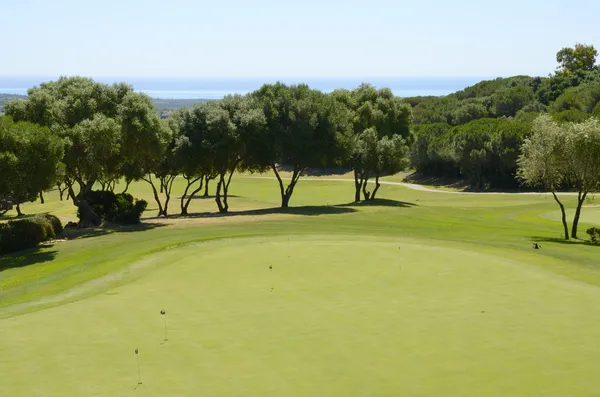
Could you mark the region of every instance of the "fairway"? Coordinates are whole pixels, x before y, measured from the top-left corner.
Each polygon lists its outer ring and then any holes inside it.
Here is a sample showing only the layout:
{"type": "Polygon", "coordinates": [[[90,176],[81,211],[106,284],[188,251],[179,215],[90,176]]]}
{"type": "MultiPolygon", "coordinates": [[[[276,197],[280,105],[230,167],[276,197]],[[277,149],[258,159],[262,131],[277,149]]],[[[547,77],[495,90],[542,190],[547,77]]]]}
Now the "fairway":
{"type": "MultiPolygon", "coordinates": [[[[121,395],[292,396],[321,395],[335,396],[396,395],[427,396],[587,396],[597,392],[600,314],[600,274],[597,247],[552,239],[560,234],[560,223],[544,216],[556,209],[551,197],[534,195],[450,195],[390,185],[381,190],[385,198],[368,205],[343,204],[351,191],[351,182],[322,180],[303,182],[294,197],[295,208],[275,212],[278,198],[273,181],[240,177],[234,185],[231,216],[164,220],[146,219],[141,227],[57,242],[33,252],[0,257],[0,374],[0,395],[23,396],[86,395],[104,397],[121,395]],[[542,241],[541,251],[530,248],[533,240],[542,241]],[[138,387],[137,347],[142,384],[138,387]]],[[[38,213],[48,208],[65,219],[73,217],[73,206],[48,194],[47,204],[29,204],[25,210],[38,213]]],[[[199,199],[192,204],[194,214],[212,210],[214,201],[199,199]]],[[[145,184],[132,185],[135,196],[152,199],[145,184]]],[[[594,223],[594,210],[583,213],[583,224],[594,223]]]]}

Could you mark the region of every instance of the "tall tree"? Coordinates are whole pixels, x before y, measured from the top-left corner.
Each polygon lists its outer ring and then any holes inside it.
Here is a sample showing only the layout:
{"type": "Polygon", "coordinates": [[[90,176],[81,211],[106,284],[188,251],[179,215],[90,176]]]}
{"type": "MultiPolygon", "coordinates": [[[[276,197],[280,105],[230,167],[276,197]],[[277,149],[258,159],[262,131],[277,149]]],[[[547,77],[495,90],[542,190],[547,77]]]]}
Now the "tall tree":
{"type": "Polygon", "coordinates": [[[24,120],[46,126],[69,141],[64,160],[66,167],[64,182],[70,186],[69,193],[78,207],[87,206],[81,213],[89,214],[95,224],[99,219],[83,198],[97,180],[113,186],[117,177],[125,175],[128,180],[139,179],[150,162],[156,161],[160,151],[160,136],[159,119],[149,97],[134,92],[132,87],[123,83],[109,85],[98,83],[89,78],[77,77],[62,77],[55,81],[47,82],[28,90],[28,98],[24,101],[13,101],[6,105],[6,113],[13,116],[16,121],[24,120]],[[79,189],[76,195],[72,184],[78,184],[79,189]]]}
{"type": "Polygon", "coordinates": [[[170,200],[173,183],[180,172],[180,165],[176,157],[176,141],[172,130],[169,124],[165,121],[158,122],[157,140],[156,145],[151,156],[146,156],[134,159],[133,165],[131,169],[133,173],[128,177],[134,180],[138,179],[147,182],[152,189],[153,195],[158,207],[158,211],[157,216],[168,216],[168,207],[170,200]],[[161,199],[160,194],[164,194],[164,199],[161,199]]]}
{"type": "Polygon", "coordinates": [[[218,178],[215,201],[217,205],[219,212],[224,213],[229,211],[228,196],[229,188],[233,175],[243,159],[243,143],[229,112],[223,107],[221,103],[208,103],[203,106],[207,106],[207,138],[205,142],[209,154],[212,160],[212,164],[218,173],[218,178]]]}
{"type": "Polygon", "coordinates": [[[288,86],[281,83],[272,85],[265,85],[252,95],[261,102],[266,120],[264,136],[256,135],[249,140],[248,147],[249,155],[253,157],[253,164],[262,167],[270,167],[276,176],[279,186],[281,198],[281,207],[288,207],[295,188],[300,178],[308,167],[322,167],[333,161],[336,153],[336,142],[338,134],[346,127],[339,116],[337,104],[329,97],[304,85],[288,86]],[[281,172],[287,168],[292,172],[289,183],[285,186],[281,172]]]}
{"type": "Polygon", "coordinates": [[[531,136],[525,140],[521,148],[521,153],[517,161],[518,165],[517,175],[526,184],[532,186],[540,186],[551,192],[561,211],[564,234],[565,239],[569,240],[569,232],[564,204],[559,199],[556,192],[565,181],[567,166],[564,154],[565,144],[565,136],[558,125],[547,115],[541,115],[534,121],[531,136]]]}
{"type": "Polygon", "coordinates": [[[352,92],[343,90],[336,91],[332,94],[336,101],[341,102],[352,111],[352,115],[353,153],[350,157],[348,163],[354,169],[355,189],[355,202],[360,201],[360,192],[365,193],[370,173],[365,172],[365,159],[369,159],[369,154],[362,151],[370,146],[365,145],[364,139],[371,138],[372,131],[376,132],[378,140],[384,137],[392,137],[397,134],[410,146],[414,140],[410,130],[410,125],[412,117],[410,105],[399,98],[395,97],[390,89],[382,89],[378,90],[368,84],[364,84],[352,92]],[[373,129],[366,134],[368,129],[373,129]]]}
{"type": "Polygon", "coordinates": [[[577,43],[573,48],[567,47],[563,48],[557,53],[556,58],[557,62],[560,64],[558,70],[561,73],[574,73],[591,70],[595,67],[596,59],[598,53],[593,45],[578,44],[577,43]]]}
{"type": "Polygon", "coordinates": [[[518,175],[526,183],[530,185],[540,185],[551,191],[561,210],[565,239],[569,239],[569,232],[566,214],[564,206],[557,196],[556,191],[560,186],[568,186],[577,191],[577,204],[570,236],[577,239],[578,225],[582,207],[589,193],[597,191],[600,183],[600,123],[595,119],[590,119],[581,123],[557,124],[547,115],[541,115],[534,123],[532,136],[525,140],[518,162],[519,166],[518,175]]]}
{"type": "Polygon", "coordinates": [[[580,123],[571,123],[566,126],[567,134],[567,142],[565,154],[569,171],[568,176],[568,180],[570,184],[578,193],[576,210],[574,215],[571,233],[571,238],[578,238],[578,226],[582,207],[586,199],[591,192],[597,192],[600,185],[600,122],[596,119],[590,119],[580,123]]]}
{"type": "Polygon", "coordinates": [[[207,176],[210,172],[212,168],[212,158],[206,149],[204,142],[207,138],[207,128],[206,111],[207,107],[201,105],[186,109],[182,109],[174,113],[170,118],[173,129],[175,133],[175,156],[182,174],[187,183],[183,194],[180,199],[181,215],[188,215],[188,209],[192,200],[198,192],[202,189],[207,176]]]}
{"type": "Polygon", "coordinates": [[[20,209],[20,204],[26,202],[35,200],[40,192],[50,188],[56,183],[58,172],[61,168],[59,164],[63,155],[64,141],[46,128],[31,123],[21,122],[15,123],[10,116],[0,116],[0,170],[2,177],[0,181],[0,200],[17,206],[18,215],[22,215],[20,209]]]}

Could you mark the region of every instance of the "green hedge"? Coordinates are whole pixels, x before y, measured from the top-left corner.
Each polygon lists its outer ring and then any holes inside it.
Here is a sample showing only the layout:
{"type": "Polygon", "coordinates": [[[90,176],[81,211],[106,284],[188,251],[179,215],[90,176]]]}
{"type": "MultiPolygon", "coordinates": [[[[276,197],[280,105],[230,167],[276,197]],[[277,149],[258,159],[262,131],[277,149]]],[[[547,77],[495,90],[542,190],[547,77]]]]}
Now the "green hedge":
{"type": "Polygon", "coordinates": [[[0,224],[0,254],[4,254],[37,247],[42,242],[54,239],[62,233],[63,228],[59,219],[52,215],[46,214],[42,214],[31,218],[15,220],[0,224]]]}

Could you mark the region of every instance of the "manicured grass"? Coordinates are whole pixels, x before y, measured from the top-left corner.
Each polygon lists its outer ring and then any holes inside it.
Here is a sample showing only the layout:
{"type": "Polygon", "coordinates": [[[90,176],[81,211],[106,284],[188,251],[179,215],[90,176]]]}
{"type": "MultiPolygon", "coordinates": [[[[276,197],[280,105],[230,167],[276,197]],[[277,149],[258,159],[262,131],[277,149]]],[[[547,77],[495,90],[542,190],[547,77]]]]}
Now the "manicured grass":
{"type": "MultiPolygon", "coordinates": [[[[416,191],[399,186],[382,186],[376,203],[352,205],[352,182],[300,181],[288,211],[276,210],[279,200],[276,181],[236,175],[231,186],[231,215],[166,220],[146,219],[142,225],[52,244],[34,251],[0,258],[0,374],[0,396],[129,395],[138,382],[134,348],[139,348],[143,384],[134,392],[146,395],[224,395],[301,396],[310,395],[579,396],[593,395],[597,390],[600,277],[600,247],[560,241],[561,224],[547,214],[557,210],[551,197],[536,195],[462,195],[416,191]],[[163,344],[164,330],[160,309],[167,309],[168,341],[163,344]],[[542,242],[542,250],[532,250],[532,241],[542,242]]],[[[22,206],[26,213],[52,211],[64,220],[75,219],[73,206],[48,193],[47,203],[22,206]]],[[[196,199],[190,209],[194,214],[215,211],[213,199],[196,199]]],[[[134,184],[130,192],[150,202],[149,216],[153,216],[151,192],[145,184],[134,184]]],[[[595,222],[594,210],[584,208],[582,228],[595,222]]],[[[171,213],[177,213],[177,198],[183,189],[181,180],[176,182],[171,213]]]]}

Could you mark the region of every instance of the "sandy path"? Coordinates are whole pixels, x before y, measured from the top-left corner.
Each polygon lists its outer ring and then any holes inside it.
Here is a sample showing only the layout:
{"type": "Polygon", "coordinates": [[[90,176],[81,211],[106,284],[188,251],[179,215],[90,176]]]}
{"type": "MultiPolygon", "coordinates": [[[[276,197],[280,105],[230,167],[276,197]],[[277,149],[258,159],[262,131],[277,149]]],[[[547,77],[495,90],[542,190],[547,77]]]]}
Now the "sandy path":
{"type": "MultiPolygon", "coordinates": [[[[551,192],[474,192],[454,191],[435,189],[427,187],[422,185],[402,182],[384,181],[380,181],[380,185],[391,185],[402,186],[410,189],[427,192],[451,194],[478,195],[551,195],[551,192]]],[[[300,181],[323,181],[346,182],[354,182],[353,179],[344,178],[302,177],[300,181]]],[[[262,176],[242,176],[241,178],[276,180],[276,177],[262,176]]],[[[578,195],[574,192],[558,192],[557,195],[578,195]]],[[[285,180],[290,180],[290,178],[281,178],[285,180]]]]}

